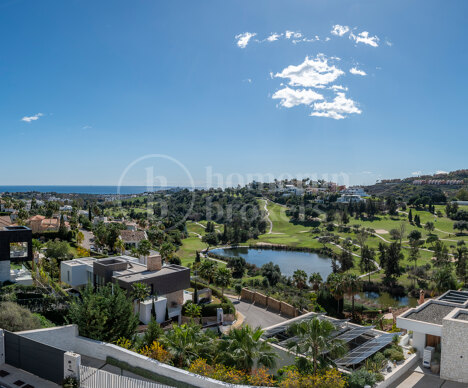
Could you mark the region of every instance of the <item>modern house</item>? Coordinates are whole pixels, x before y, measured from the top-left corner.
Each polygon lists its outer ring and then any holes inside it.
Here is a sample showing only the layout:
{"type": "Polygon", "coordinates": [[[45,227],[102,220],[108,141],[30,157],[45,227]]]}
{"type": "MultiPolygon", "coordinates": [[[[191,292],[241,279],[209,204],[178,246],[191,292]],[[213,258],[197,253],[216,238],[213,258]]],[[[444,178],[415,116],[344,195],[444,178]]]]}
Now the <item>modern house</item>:
{"type": "Polygon", "coordinates": [[[11,262],[20,263],[27,261],[31,261],[33,258],[32,247],[32,232],[29,228],[22,226],[7,226],[0,229],[0,282],[10,281],[19,283],[25,285],[32,285],[32,278],[30,273],[24,267],[20,270],[11,270],[11,262]]]}
{"type": "Polygon", "coordinates": [[[156,314],[156,320],[160,323],[164,322],[167,318],[180,320],[182,307],[186,298],[184,290],[190,287],[190,272],[189,268],[176,265],[162,265],[162,257],[158,254],[150,256],[146,259],[146,264],[142,264],[139,259],[127,256],[119,256],[102,259],[88,258],[82,258],[61,262],[61,280],[76,289],[82,288],[89,284],[98,287],[111,283],[117,284],[131,294],[132,286],[136,283],[143,283],[147,285],[150,292],[150,297],[140,303],[140,321],[147,324],[151,318],[152,303],[154,303],[156,314]]]}
{"type": "MultiPolygon", "coordinates": [[[[26,221],[33,233],[39,233],[49,231],[58,231],[60,226],[60,217],[47,218],[41,215],[36,215],[31,217],[26,221]]],[[[65,226],[68,228],[70,223],[65,222],[65,226]]]]}
{"type": "MultiPolygon", "coordinates": [[[[435,300],[429,300],[417,307],[409,310],[397,317],[397,326],[412,332],[412,346],[417,349],[420,358],[425,357],[425,347],[436,348],[440,347],[440,377],[447,380],[451,380],[468,384],[468,291],[456,291],[452,290],[445,293],[435,300]]],[[[427,360],[429,365],[431,360],[427,360]]]]}
{"type": "Polygon", "coordinates": [[[343,203],[358,203],[364,201],[364,200],[360,195],[354,194],[344,194],[336,200],[338,201],[336,202],[343,203]]]}

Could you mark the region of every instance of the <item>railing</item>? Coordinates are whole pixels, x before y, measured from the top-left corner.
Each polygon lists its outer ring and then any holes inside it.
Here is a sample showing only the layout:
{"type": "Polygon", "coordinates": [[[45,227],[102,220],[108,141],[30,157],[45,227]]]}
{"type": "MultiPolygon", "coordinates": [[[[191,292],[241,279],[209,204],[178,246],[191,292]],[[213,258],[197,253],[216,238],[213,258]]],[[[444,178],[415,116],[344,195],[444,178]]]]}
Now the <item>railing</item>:
{"type": "Polygon", "coordinates": [[[81,365],[80,368],[80,388],[170,388],[169,386],[151,382],[132,378],[118,375],[94,368],[81,365]]]}

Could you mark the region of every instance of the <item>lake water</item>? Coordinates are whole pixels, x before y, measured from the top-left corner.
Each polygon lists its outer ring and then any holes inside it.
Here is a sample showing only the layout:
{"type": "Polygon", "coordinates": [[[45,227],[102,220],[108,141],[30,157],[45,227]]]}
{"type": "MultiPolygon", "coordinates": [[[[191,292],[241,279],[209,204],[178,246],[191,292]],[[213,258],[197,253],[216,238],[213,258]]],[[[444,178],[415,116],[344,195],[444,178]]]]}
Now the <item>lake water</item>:
{"type": "MultiPolygon", "coordinates": [[[[309,275],[314,272],[319,272],[324,280],[325,280],[332,271],[331,263],[331,259],[325,256],[322,256],[315,253],[280,250],[257,249],[245,247],[240,247],[236,248],[222,248],[212,249],[211,252],[227,257],[233,257],[237,256],[242,257],[249,263],[257,265],[259,267],[271,261],[279,266],[283,275],[292,276],[296,269],[300,269],[305,271],[309,275]]],[[[417,306],[417,299],[406,296],[398,297],[385,292],[361,292],[356,295],[356,302],[367,299],[372,302],[377,306],[388,307],[395,307],[408,306],[412,307],[417,306]]]]}
{"type": "Polygon", "coordinates": [[[324,280],[325,280],[332,271],[331,262],[330,258],[313,253],[305,252],[257,249],[244,247],[224,249],[220,248],[211,250],[212,252],[220,255],[229,257],[238,256],[242,257],[249,263],[254,264],[259,267],[269,262],[279,265],[282,273],[287,276],[292,276],[295,270],[299,269],[303,270],[309,275],[314,272],[319,272],[324,280]]]}
{"type": "Polygon", "coordinates": [[[379,306],[386,307],[398,307],[407,306],[414,307],[418,305],[417,298],[405,296],[395,296],[390,294],[386,292],[374,292],[368,291],[358,293],[355,297],[356,303],[359,303],[360,300],[365,299],[369,300],[379,306]]]}

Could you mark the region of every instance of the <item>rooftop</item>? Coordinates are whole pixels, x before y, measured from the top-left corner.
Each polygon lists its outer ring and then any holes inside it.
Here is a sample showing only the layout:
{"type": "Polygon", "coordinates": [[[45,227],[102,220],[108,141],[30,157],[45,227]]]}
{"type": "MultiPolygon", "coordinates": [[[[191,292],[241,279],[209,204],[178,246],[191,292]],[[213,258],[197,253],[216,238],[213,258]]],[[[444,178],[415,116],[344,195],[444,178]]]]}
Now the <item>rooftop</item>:
{"type": "Polygon", "coordinates": [[[120,230],[120,235],[121,239],[125,242],[132,242],[144,240],[147,238],[146,232],[144,231],[120,230]]]}
{"type": "Polygon", "coordinates": [[[145,265],[139,264],[131,264],[131,267],[127,268],[127,270],[121,271],[116,271],[113,276],[117,278],[121,281],[131,283],[160,276],[164,276],[170,274],[188,270],[188,268],[180,266],[173,264],[168,265],[164,265],[161,270],[157,271],[148,271],[145,265]]]}
{"type": "Polygon", "coordinates": [[[460,311],[457,315],[457,316],[453,318],[460,320],[468,321],[468,310],[463,310],[465,311],[460,311]]]}
{"type": "Polygon", "coordinates": [[[421,306],[420,310],[411,311],[403,317],[406,318],[423,322],[431,323],[439,325],[442,325],[443,318],[451,312],[456,306],[442,303],[438,303],[435,301],[431,301],[421,306]]]}
{"type": "Polygon", "coordinates": [[[439,297],[438,300],[458,304],[465,305],[468,301],[468,292],[466,291],[460,291],[450,290],[439,297]]]}

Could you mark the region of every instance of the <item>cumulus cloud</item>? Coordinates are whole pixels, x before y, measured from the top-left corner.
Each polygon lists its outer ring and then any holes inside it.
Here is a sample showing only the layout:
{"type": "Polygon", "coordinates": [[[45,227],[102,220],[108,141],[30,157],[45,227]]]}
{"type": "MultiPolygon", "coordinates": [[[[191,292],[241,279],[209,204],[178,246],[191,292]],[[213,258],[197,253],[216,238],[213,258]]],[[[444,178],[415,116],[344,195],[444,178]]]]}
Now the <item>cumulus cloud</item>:
{"type": "Polygon", "coordinates": [[[298,105],[311,105],[313,102],[325,99],[322,95],[310,89],[294,89],[286,87],[275,92],[272,97],[274,99],[280,99],[280,105],[281,105],[287,108],[291,108],[298,105]]]}
{"type": "Polygon", "coordinates": [[[256,36],[257,35],[256,33],[244,32],[246,33],[242,33],[235,36],[235,38],[237,41],[237,46],[241,48],[245,48],[248,44],[252,37],[256,36]]]}
{"type": "Polygon", "coordinates": [[[28,122],[36,121],[37,120],[44,115],[41,113],[37,113],[37,114],[30,116],[23,116],[25,117],[21,118],[21,121],[28,122]]]}
{"type": "Polygon", "coordinates": [[[333,26],[332,27],[331,34],[338,36],[340,36],[340,37],[344,35],[350,31],[350,27],[337,24],[333,26]]]}
{"type": "Polygon", "coordinates": [[[413,176],[420,176],[422,173],[422,171],[415,171],[410,174],[413,176]]]}
{"type": "Polygon", "coordinates": [[[358,69],[355,67],[354,67],[349,70],[349,71],[351,74],[356,75],[366,76],[368,74],[365,71],[358,69]]]}
{"type": "Polygon", "coordinates": [[[363,43],[369,45],[373,47],[378,47],[378,43],[380,39],[376,36],[369,36],[369,32],[368,31],[364,31],[360,33],[359,32],[356,36],[354,33],[350,33],[350,39],[354,40],[357,43],[363,43]]]}
{"type": "Polygon", "coordinates": [[[277,40],[281,37],[282,37],[283,34],[273,33],[265,39],[268,40],[266,41],[273,42],[277,40]]]}
{"type": "Polygon", "coordinates": [[[445,175],[449,173],[447,171],[439,170],[438,170],[434,173],[437,175],[445,175]]]}
{"type": "Polygon", "coordinates": [[[343,119],[350,114],[361,114],[362,112],[356,105],[355,101],[351,99],[347,98],[343,92],[338,92],[335,98],[330,102],[325,101],[323,102],[317,102],[313,104],[314,111],[309,115],[319,117],[326,117],[336,119],[336,120],[343,119]]]}
{"type": "Polygon", "coordinates": [[[329,59],[323,54],[319,54],[314,58],[306,57],[303,63],[296,66],[292,65],[288,66],[280,72],[275,74],[274,77],[277,78],[289,79],[289,85],[296,86],[323,88],[328,84],[332,83],[339,77],[345,73],[333,64],[329,64],[329,59]]]}
{"type": "Polygon", "coordinates": [[[285,33],[285,37],[286,39],[290,39],[292,38],[297,39],[302,38],[303,35],[300,32],[287,30],[285,33]]]}

